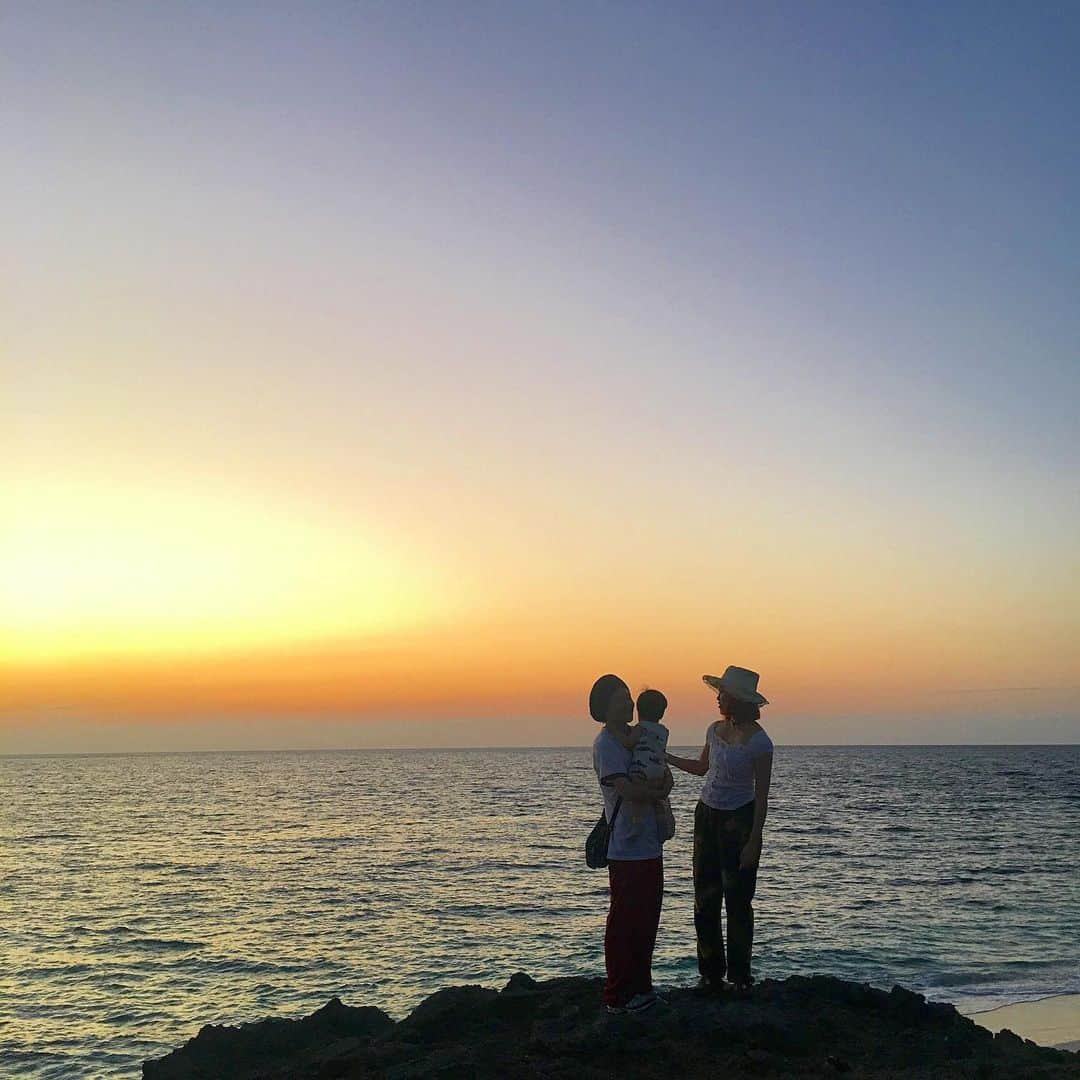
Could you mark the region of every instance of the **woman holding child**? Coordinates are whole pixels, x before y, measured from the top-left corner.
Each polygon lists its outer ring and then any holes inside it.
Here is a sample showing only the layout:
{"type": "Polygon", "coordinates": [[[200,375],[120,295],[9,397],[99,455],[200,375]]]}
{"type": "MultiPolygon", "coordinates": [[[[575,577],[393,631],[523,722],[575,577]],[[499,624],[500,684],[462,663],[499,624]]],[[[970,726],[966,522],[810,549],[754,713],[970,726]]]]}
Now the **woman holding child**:
{"type": "Polygon", "coordinates": [[[610,901],[604,944],[607,977],[603,997],[610,1012],[641,1012],[657,1003],[651,980],[651,965],[663,898],[662,845],[667,836],[657,812],[672,788],[672,776],[661,760],[662,778],[649,780],[632,772],[634,738],[630,731],[635,706],[626,682],[611,673],[597,680],[589,696],[589,711],[593,719],[604,726],[593,743],[593,764],[603,794],[607,821],[612,824],[608,850],[610,901]]]}
{"type": "Polygon", "coordinates": [[[717,692],[717,703],[722,718],[709,726],[701,754],[695,759],[666,755],[668,763],[689,773],[706,777],[695,813],[693,855],[697,948],[701,990],[719,990],[726,976],[737,988],[746,989],[752,984],[751,959],[754,920],[752,905],[767,813],[774,744],[760,724],[760,707],[768,702],[757,690],[759,674],[740,667],[728,667],[723,676],[703,676],[705,683],[717,692]],[[723,908],[727,913],[727,943],[726,956],[722,921],[723,908]]]}

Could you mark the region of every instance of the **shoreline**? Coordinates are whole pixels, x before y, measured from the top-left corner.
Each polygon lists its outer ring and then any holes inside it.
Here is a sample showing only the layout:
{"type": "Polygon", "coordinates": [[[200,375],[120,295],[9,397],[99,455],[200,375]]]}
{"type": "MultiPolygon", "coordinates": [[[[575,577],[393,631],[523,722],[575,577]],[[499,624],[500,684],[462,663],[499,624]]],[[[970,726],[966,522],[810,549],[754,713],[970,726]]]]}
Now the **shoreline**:
{"type": "Polygon", "coordinates": [[[1002,1005],[989,1009],[977,1011],[964,1010],[962,1014],[981,1026],[994,1033],[1007,1029],[1024,1039],[1028,1039],[1043,1046],[1080,1052],[1080,992],[1048,996],[1030,1001],[1002,1005]]]}

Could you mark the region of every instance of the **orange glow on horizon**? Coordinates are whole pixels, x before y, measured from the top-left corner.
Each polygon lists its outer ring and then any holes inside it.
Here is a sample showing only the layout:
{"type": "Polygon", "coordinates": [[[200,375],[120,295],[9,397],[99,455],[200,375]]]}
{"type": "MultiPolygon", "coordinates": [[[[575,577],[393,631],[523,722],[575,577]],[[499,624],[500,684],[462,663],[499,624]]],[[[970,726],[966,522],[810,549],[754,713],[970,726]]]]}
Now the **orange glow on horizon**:
{"type": "Polygon", "coordinates": [[[153,659],[265,649],[313,636],[373,636],[424,624],[455,604],[430,565],[415,567],[370,539],[371,529],[302,517],[285,509],[212,492],[41,485],[12,495],[13,510],[0,536],[0,636],[5,666],[17,668],[103,661],[103,671],[113,666],[108,658],[122,658],[121,668],[138,656],[153,659]],[[444,610],[431,609],[434,596],[444,610]]]}
{"type": "Polygon", "coordinates": [[[336,505],[296,497],[276,499],[234,487],[111,479],[103,484],[75,475],[20,480],[10,487],[0,548],[0,730],[23,728],[58,710],[73,717],[123,717],[152,727],[157,719],[302,715],[326,719],[461,715],[582,718],[586,688],[604,670],[665,690],[678,716],[708,716],[699,676],[734,662],[758,669],[774,715],[828,716],[844,710],[876,715],[964,704],[941,696],[958,689],[1023,683],[1067,687],[1080,683],[1075,653],[1067,647],[1075,616],[1052,581],[998,580],[996,566],[941,548],[933,565],[918,545],[903,563],[864,525],[832,556],[828,531],[804,529],[798,542],[765,517],[744,533],[717,528],[711,508],[686,507],[697,515],[694,535],[617,515],[609,521],[589,503],[574,504],[568,528],[538,499],[509,514],[497,494],[458,506],[453,493],[438,489],[394,517],[380,503],[336,505]]]}

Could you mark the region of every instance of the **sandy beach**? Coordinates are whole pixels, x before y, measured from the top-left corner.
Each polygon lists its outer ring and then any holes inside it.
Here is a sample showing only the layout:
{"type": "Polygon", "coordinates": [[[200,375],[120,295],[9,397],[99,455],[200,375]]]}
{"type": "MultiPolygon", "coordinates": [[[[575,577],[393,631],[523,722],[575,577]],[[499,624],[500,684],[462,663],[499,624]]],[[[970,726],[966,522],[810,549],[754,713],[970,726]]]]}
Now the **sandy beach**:
{"type": "Polygon", "coordinates": [[[1019,1036],[1045,1046],[1080,1051],[1080,994],[1070,994],[996,1008],[988,1011],[966,1013],[972,1020],[995,1033],[1003,1029],[1009,1029],[1019,1036]]]}

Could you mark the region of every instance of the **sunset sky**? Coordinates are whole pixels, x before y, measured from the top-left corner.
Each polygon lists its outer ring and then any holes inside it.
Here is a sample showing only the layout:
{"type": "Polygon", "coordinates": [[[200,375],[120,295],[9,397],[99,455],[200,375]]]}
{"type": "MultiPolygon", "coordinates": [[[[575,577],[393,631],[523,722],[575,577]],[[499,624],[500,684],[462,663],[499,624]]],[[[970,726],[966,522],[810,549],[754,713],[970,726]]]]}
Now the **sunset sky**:
{"type": "Polygon", "coordinates": [[[1076,138],[1080,9],[1071,5],[847,4],[328,3],[12,3],[0,13],[3,233],[0,338],[0,752],[424,745],[574,745],[595,734],[584,704],[592,678],[609,670],[668,692],[675,741],[696,741],[713,714],[699,676],[738,663],[761,671],[768,728],[778,742],[1076,742],[1080,736],[1080,141],[1076,138]]]}

